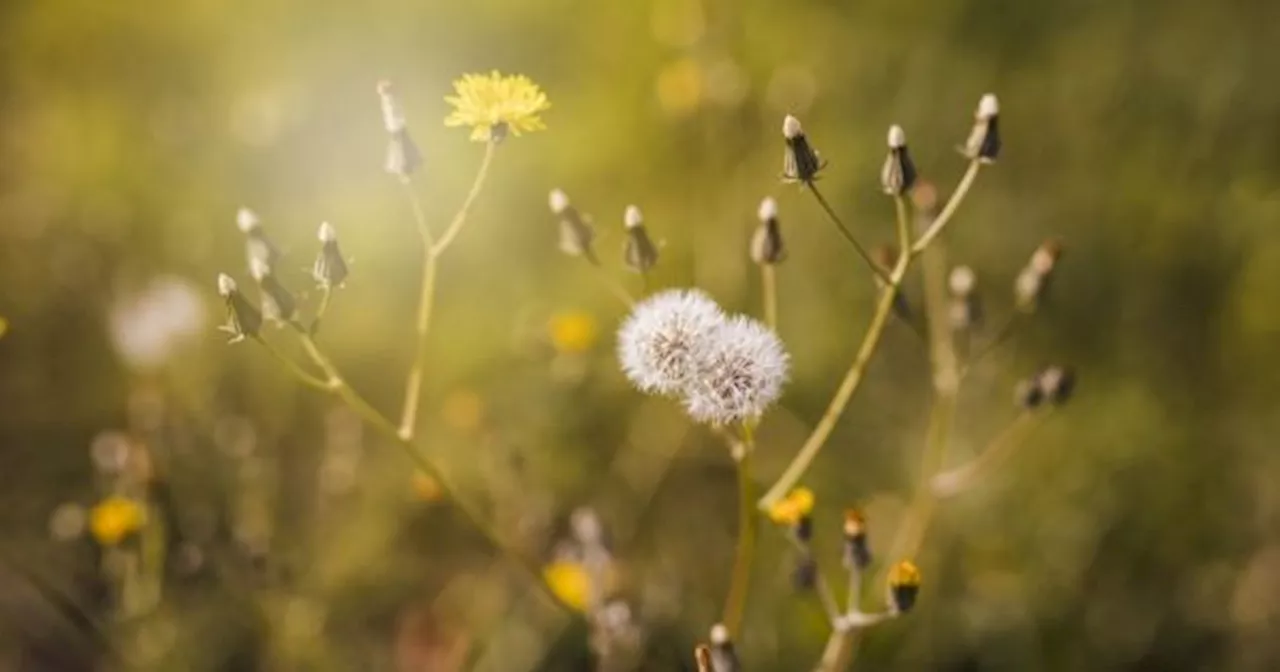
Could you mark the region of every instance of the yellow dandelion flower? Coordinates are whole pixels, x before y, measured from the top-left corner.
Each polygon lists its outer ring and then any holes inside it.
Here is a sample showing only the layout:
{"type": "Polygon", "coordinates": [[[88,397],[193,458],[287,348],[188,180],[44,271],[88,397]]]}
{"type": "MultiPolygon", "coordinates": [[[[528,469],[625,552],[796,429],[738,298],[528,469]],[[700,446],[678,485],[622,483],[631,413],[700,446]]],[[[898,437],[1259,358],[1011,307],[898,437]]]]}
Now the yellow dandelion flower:
{"type": "Polygon", "coordinates": [[[0,337],[3,337],[6,333],[8,329],[8,321],[4,317],[0,316],[0,337]]]}
{"type": "Polygon", "coordinates": [[[580,611],[585,610],[590,590],[590,578],[584,567],[580,563],[564,560],[558,560],[547,565],[543,570],[543,577],[547,585],[556,596],[566,605],[580,611]]]}
{"type": "Polygon", "coordinates": [[[814,507],[815,499],[813,492],[807,488],[801,487],[793,490],[785,497],[773,505],[769,511],[769,516],[772,521],[778,524],[793,526],[797,525],[800,521],[810,515],[814,507]]]}
{"type": "Polygon", "coordinates": [[[89,527],[93,537],[104,546],[116,545],[129,535],[141,528],[147,516],[139,503],[129,498],[118,496],[111,496],[98,503],[90,513],[89,527]]]}
{"type": "Polygon", "coordinates": [[[888,579],[890,585],[895,587],[904,586],[911,586],[918,587],[921,583],[921,574],[917,566],[910,561],[903,560],[896,564],[891,568],[888,579]]]}
{"type": "Polygon", "coordinates": [[[893,611],[900,614],[908,613],[915,606],[921,583],[921,574],[915,564],[909,561],[901,561],[892,567],[888,576],[888,597],[893,611]]]}
{"type": "Polygon", "coordinates": [[[472,128],[471,140],[481,142],[501,140],[509,132],[517,136],[546,128],[539,114],[550,107],[547,97],[533,81],[522,75],[505,76],[495,70],[488,75],[468,74],[454,82],[455,94],[444,99],[456,109],[445,119],[445,125],[450,127],[467,126],[472,128]]]}
{"type": "Polygon", "coordinates": [[[557,351],[569,354],[581,353],[587,351],[595,344],[598,332],[596,322],[592,315],[579,311],[560,312],[550,318],[549,329],[552,343],[557,351]]]}

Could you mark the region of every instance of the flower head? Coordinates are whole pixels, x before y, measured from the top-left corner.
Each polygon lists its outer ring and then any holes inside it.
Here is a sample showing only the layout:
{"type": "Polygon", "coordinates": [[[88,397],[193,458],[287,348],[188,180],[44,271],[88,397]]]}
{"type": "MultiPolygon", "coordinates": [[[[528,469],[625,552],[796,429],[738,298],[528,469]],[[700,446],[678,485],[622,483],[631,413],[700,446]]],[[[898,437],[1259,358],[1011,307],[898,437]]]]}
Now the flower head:
{"type": "Polygon", "coordinates": [[[119,496],[112,496],[103,500],[92,508],[89,518],[89,529],[94,538],[103,546],[114,546],[141,527],[145,521],[145,512],[135,500],[119,496]]]}
{"type": "Polygon", "coordinates": [[[542,131],[545,127],[539,114],[550,107],[547,97],[536,84],[523,75],[504,76],[496,70],[487,75],[469,74],[454,82],[456,95],[444,98],[456,109],[445,119],[445,126],[472,126],[471,139],[478,142],[499,141],[509,132],[517,136],[523,132],[542,131]]]}
{"type": "Polygon", "coordinates": [[[975,123],[965,144],[962,148],[962,153],[968,158],[984,163],[994,163],[1002,147],[1001,137],[999,131],[999,105],[997,97],[993,94],[988,93],[981,98],[975,113],[975,123]]]}
{"type": "Polygon", "coordinates": [[[725,424],[755,420],[776,401],[788,376],[789,358],[780,340],[773,331],[756,320],[736,315],[717,329],[701,362],[697,376],[686,390],[685,407],[690,416],[697,421],[715,424],[725,424]]]}
{"type": "Polygon", "coordinates": [[[330,223],[324,221],[318,231],[318,238],[321,243],[321,248],[313,265],[312,272],[313,278],[321,288],[329,288],[342,286],[349,273],[348,264],[339,247],[336,231],[330,223]]]}
{"type": "Polygon", "coordinates": [[[815,502],[814,493],[809,488],[801,487],[793,490],[783,498],[772,505],[768,512],[769,517],[774,523],[789,526],[798,525],[802,519],[809,517],[812,512],[815,502]]]}
{"type": "Polygon", "coordinates": [[[568,560],[557,560],[546,566],[543,570],[543,579],[552,592],[566,605],[578,611],[585,611],[591,589],[591,580],[590,576],[582,564],[568,560]]]}
{"type": "Polygon", "coordinates": [[[914,563],[904,560],[894,565],[891,569],[888,577],[889,603],[896,613],[906,613],[913,607],[921,584],[921,573],[914,563]]]}
{"type": "Polygon", "coordinates": [[[218,328],[230,335],[229,343],[235,343],[248,338],[257,337],[263,322],[263,315],[248,300],[240,291],[235,280],[225,273],[219,275],[217,281],[219,293],[223,298],[226,305],[227,317],[227,323],[218,328]]]}
{"type": "Polygon", "coordinates": [[[669,290],[657,294],[638,304],[620,328],[618,334],[618,356],[625,375],[640,391],[672,395],[684,392],[692,380],[698,377],[708,349],[725,320],[722,310],[709,296],[698,290],[669,290]]]}
{"type": "Polygon", "coordinates": [[[784,162],[782,176],[783,182],[796,182],[807,185],[812,184],[817,178],[817,174],[826,165],[810,144],[799,120],[791,115],[786,115],[782,128],[785,143],[784,162]]]}

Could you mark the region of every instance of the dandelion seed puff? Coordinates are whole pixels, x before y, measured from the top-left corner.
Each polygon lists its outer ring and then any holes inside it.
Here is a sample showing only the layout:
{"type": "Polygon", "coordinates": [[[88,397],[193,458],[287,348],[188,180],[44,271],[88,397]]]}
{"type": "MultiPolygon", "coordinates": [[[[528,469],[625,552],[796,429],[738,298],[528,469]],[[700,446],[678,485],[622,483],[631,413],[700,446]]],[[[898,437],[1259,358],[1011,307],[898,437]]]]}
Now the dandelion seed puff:
{"type": "Polygon", "coordinates": [[[757,419],[777,400],[788,377],[789,358],[782,343],[774,332],[756,320],[738,315],[725,322],[716,332],[702,358],[697,377],[686,387],[685,407],[690,416],[697,421],[713,424],[727,424],[757,419]]]}
{"type": "Polygon", "coordinates": [[[672,290],[659,293],[638,304],[619,329],[617,347],[621,368],[630,381],[642,392],[674,395],[681,392],[697,374],[710,341],[724,323],[725,318],[719,306],[706,294],[697,290],[672,290]]]}

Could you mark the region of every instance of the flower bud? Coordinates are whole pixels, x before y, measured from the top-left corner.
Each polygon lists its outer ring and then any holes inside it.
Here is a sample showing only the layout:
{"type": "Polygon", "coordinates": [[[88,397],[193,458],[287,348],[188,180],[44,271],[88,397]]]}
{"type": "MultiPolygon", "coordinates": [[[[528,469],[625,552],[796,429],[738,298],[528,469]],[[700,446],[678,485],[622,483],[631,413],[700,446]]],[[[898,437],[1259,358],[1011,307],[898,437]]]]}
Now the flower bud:
{"type": "Polygon", "coordinates": [[[888,579],[888,602],[894,614],[906,614],[914,607],[921,583],[921,576],[917,567],[911,561],[901,561],[891,568],[888,579]]]}
{"type": "Polygon", "coordinates": [[[263,321],[262,315],[244,296],[238,289],[236,282],[228,274],[220,274],[218,278],[218,290],[225,302],[228,316],[226,324],[219,327],[219,329],[232,335],[228,343],[235,343],[258,335],[263,321]]]}
{"type": "Polygon", "coordinates": [[[649,236],[644,226],[642,214],[637,206],[631,205],[626,210],[624,216],[624,223],[627,235],[624,251],[624,261],[629,267],[638,272],[645,273],[651,269],[657,262],[659,256],[657,247],[649,236]]]}
{"type": "Polygon", "coordinates": [[[752,237],[750,252],[751,257],[754,262],[761,265],[775,265],[785,260],[786,256],[786,251],[777,215],[777,208],[776,201],[772,198],[765,198],[760,204],[758,215],[760,222],[752,237]]]}
{"type": "Polygon", "coordinates": [[[378,83],[377,91],[380,98],[384,127],[390,135],[384,166],[387,172],[406,180],[421,167],[422,159],[421,154],[408,132],[404,114],[391,82],[385,80],[378,83]]]}
{"type": "Polygon", "coordinates": [[[948,285],[951,295],[948,312],[952,328],[957,332],[971,329],[977,326],[981,320],[981,305],[976,288],[976,275],[969,266],[956,266],[948,277],[948,285]]]}
{"type": "Polygon", "coordinates": [[[258,283],[261,293],[261,311],[264,318],[279,322],[289,322],[293,320],[297,311],[297,301],[293,296],[276,277],[269,266],[263,261],[256,259],[250,265],[251,274],[258,283]]]}
{"type": "Polygon", "coordinates": [[[581,256],[594,264],[599,263],[592,248],[594,237],[594,232],[588,221],[570,202],[564,191],[556,188],[549,193],[549,204],[552,212],[559,218],[559,249],[569,256],[581,256]]]}
{"type": "Polygon", "coordinates": [[[254,259],[259,259],[270,265],[276,265],[282,256],[278,248],[268,239],[257,214],[249,208],[241,207],[237,212],[236,219],[237,227],[245,235],[247,260],[251,265],[254,259]]]}
{"type": "Polygon", "coordinates": [[[1014,395],[1016,405],[1025,410],[1032,410],[1039,407],[1043,401],[1044,397],[1042,389],[1037,378],[1020,380],[1015,386],[1014,395]]]}
{"type": "Polygon", "coordinates": [[[319,228],[318,237],[321,243],[321,249],[314,263],[312,271],[313,277],[320,287],[328,289],[342,286],[348,274],[348,266],[340,250],[337,239],[336,230],[327,222],[323,222],[319,228]]]}
{"type": "Polygon", "coordinates": [[[711,628],[710,635],[710,648],[712,668],[716,672],[741,672],[741,666],[733,644],[731,640],[728,628],[723,624],[718,623],[711,628]]]}
{"type": "Polygon", "coordinates": [[[786,182],[796,182],[807,185],[815,181],[818,173],[825,165],[809,143],[800,122],[796,117],[789,115],[784,118],[783,131],[785,146],[782,179],[786,182]]]}
{"type": "Polygon", "coordinates": [[[898,196],[908,193],[913,187],[917,178],[917,171],[907,149],[905,133],[899,125],[893,125],[889,130],[887,140],[889,150],[881,172],[882,188],[886,194],[898,196]]]}
{"type": "Polygon", "coordinates": [[[979,161],[983,163],[993,163],[1001,150],[1001,142],[998,125],[999,109],[998,100],[994,94],[987,93],[982,97],[975,113],[975,122],[970,134],[962,150],[963,154],[970,159],[979,161]]]}
{"type": "Polygon", "coordinates": [[[849,509],[845,511],[842,531],[844,543],[844,563],[847,568],[863,571],[870,565],[872,558],[866,532],[865,519],[861,512],[853,509],[849,509]]]}

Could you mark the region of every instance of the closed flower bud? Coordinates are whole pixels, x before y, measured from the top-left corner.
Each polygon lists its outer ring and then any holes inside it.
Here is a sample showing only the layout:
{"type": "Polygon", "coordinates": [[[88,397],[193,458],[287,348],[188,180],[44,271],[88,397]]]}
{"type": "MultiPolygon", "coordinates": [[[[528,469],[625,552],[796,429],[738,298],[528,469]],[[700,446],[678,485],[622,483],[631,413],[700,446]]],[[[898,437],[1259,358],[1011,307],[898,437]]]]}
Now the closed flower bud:
{"type": "Polygon", "coordinates": [[[718,623],[711,628],[710,635],[710,648],[712,668],[715,672],[741,672],[741,666],[727,627],[723,624],[718,623]]]}
{"type": "Polygon", "coordinates": [[[844,544],[844,566],[862,571],[870,565],[872,558],[866,532],[865,519],[861,512],[853,509],[845,510],[842,532],[844,544]]]}
{"type": "Polygon", "coordinates": [[[889,150],[881,172],[882,187],[885,193],[891,195],[902,195],[907,193],[914,187],[917,177],[917,172],[908,152],[904,130],[900,126],[894,125],[889,130],[887,140],[889,150]]]}
{"type": "Polygon", "coordinates": [[[641,212],[637,206],[631,205],[625,210],[624,221],[627,237],[624,249],[624,260],[627,265],[634,270],[641,273],[646,273],[656,264],[659,256],[657,247],[649,236],[644,226],[641,212]]]}
{"type": "Polygon", "coordinates": [[[218,290],[225,302],[228,316],[226,324],[219,327],[219,329],[230,334],[230,343],[235,343],[258,335],[263,321],[262,315],[244,296],[239,290],[234,280],[228,274],[220,274],[218,278],[218,290]]]}
{"type": "Polygon", "coordinates": [[[1037,383],[1046,400],[1055,405],[1060,405],[1068,401],[1075,387],[1075,372],[1070,367],[1052,366],[1041,372],[1037,378],[1037,383]]]}
{"type": "Polygon", "coordinates": [[[385,170],[389,173],[406,179],[420,168],[422,163],[422,156],[409,134],[403,111],[395,94],[393,85],[385,80],[378,83],[377,90],[381,104],[384,126],[390,137],[384,165],[385,170]]]}
{"type": "Polygon", "coordinates": [[[570,202],[564,191],[555,189],[550,192],[549,203],[552,212],[559,219],[559,249],[569,256],[582,256],[595,265],[598,262],[592,247],[595,234],[588,221],[570,202]]]}
{"type": "Polygon", "coordinates": [[[998,125],[999,109],[998,100],[994,94],[988,93],[982,97],[975,113],[975,120],[974,125],[962,151],[965,156],[972,160],[976,160],[985,163],[993,163],[1001,150],[1001,142],[998,125]]]}
{"type": "Polygon", "coordinates": [[[245,235],[247,260],[251,265],[254,259],[258,259],[272,266],[278,263],[281,257],[280,251],[267,236],[256,213],[248,208],[242,207],[237,211],[236,220],[238,229],[245,235]]]}
{"type": "Polygon", "coordinates": [[[981,305],[976,288],[976,275],[969,266],[956,266],[948,277],[948,285],[951,295],[951,299],[948,310],[950,322],[953,330],[964,331],[976,327],[981,321],[981,305]]]}
{"type": "Polygon", "coordinates": [[[1038,306],[1049,287],[1058,261],[1062,253],[1061,241],[1050,239],[1041,244],[1033,253],[1027,265],[1019,274],[1015,282],[1014,293],[1015,303],[1018,308],[1026,312],[1033,312],[1038,306]]]}
{"type": "Polygon", "coordinates": [[[297,301],[293,296],[276,277],[269,266],[265,262],[255,259],[250,266],[251,274],[258,283],[261,293],[261,311],[264,318],[280,322],[291,322],[297,314],[297,301]]]}
{"type": "Polygon", "coordinates": [[[313,277],[320,287],[325,288],[341,287],[348,275],[348,266],[340,250],[335,229],[327,222],[323,222],[319,229],[318,236],[321,243],[321,249],[313,265],[313,277]]]}
{"type": "Polygon", "coordinates": [[[905,614],[912,609],[916,601],[921,583],[921,576],[917,567],[911,561],[901,561],[891,568],[888,579],[888,602],[893,612],[897,614],[905,614]]]}
{"type": "Polygon", "coordinates": [[[776,201],[772,198],[765,198],[760,205],[758,213],[760,223],[753,234],[750,251],[751,257],[754,262],[761,265],[774,265],[786,260],[786,251],[778,219],[776,201]]]}
{"type": "Polygon", "coordinates": [[[789,115],[784,119],[783,132],[785,147],[782,179],[786,182],[796,182],[807,185],[815,181],[819,171],[826,165],[809,143],[800,122],[796,117],[789,115]]]}

